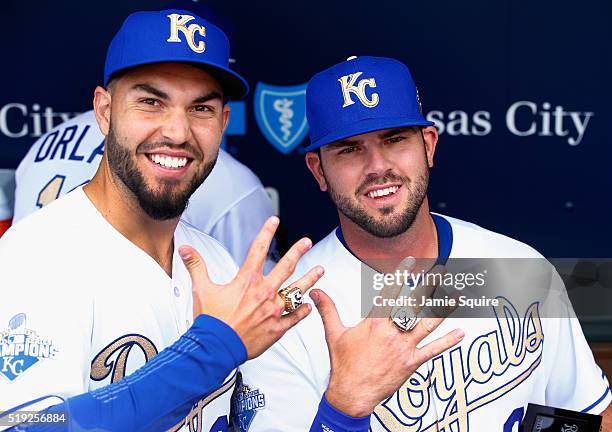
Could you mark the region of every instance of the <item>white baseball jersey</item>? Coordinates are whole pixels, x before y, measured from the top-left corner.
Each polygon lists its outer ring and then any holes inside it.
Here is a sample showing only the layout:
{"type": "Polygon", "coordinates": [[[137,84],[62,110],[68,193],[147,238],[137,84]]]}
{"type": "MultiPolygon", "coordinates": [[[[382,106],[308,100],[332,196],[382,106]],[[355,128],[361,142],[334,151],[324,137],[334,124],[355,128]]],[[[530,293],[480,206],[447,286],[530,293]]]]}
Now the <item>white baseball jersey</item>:
{"type": "MultiPolygon", "coordinates": [[[[159,352],[177,340],[193,322],[190,276],[177,252],[179,245],[189,244],[198,250],[206,262],[211,278],[218,283],[227,283],[234,277],[237,268],[231,257],[217,241],[182,222],[178,224],[174,238],[175,250],[170,278],[154,259],[118,232],[98,211],[80,187],[12,226],[0,240],[0,286],[3,290],[0,311],[0,411],[50,395],[49,406],[59,400],[110,384],[133,372],[159,352]]],[[[200,402],[188,416],[191,421],[201,420],[203,432],[219,432],[227,429],[230,399],[235,380],[235,371],[213,395],[200,402]]],[[[165,397],[161,394],[150,397],[165,397]]]]}
{"type": "MultiPolygon", "coordinates": [[[[93,111],[88,111],[63,123],[38,139],[21,162],[16,172],[16,184],[14,218],[16,222],[62,195],[90,181],[97,169],[102,158],[105,138],[100,131],[93,111]]],[[[221,148],[216,165],[202,186],[191,196],[188,207],[182,217],[184,221],[201,231],[212,236],[224,245],[238,264],[243,262],[251,243],[267,218],[274,214],[273,205],[261,182],[253,172],[221,148]]],[[[270,259],[265,269],[270,270],[273,263],[270,259]]]]}
{"type": "MultiPolygon", "coordinates": [[[[391,431],[515,431],[522,420],[528,403],[533,403],[593,413],[601,413],[611,401],[608,382],[595,362],[576,318],[550,318],[534,305],[523,310],[514,310],[511,320],[498,320],[493,313],[491,318],[448,318],[424,342],[437,338],[456,328],[461,328],[467,333],[459,345],[421,366],[395,394],[378,406],[371,418],[371,430],[376,432],[391,431]]],[[[244,431],[295,432],[308,430],[329,380],[330,364],[321,318],[315,307],[313,313],[289,332],[274,346],[260,357],[240,367],[243,383],[236,393],[241,396],[234,401],[233,420],[244,431]]],[[[354,326],[362,319],[361,304],[361,263],[347,247],[338,228],[311,249],[297,266],[296,277],[316,265],[325,267],[325,274],[317,285],[331,296],[345,325],[354,326]]],[[[456,219],[434,215],[439,238],[440,258],[542,258],[535,250],[517,241],[456,219]]]]}

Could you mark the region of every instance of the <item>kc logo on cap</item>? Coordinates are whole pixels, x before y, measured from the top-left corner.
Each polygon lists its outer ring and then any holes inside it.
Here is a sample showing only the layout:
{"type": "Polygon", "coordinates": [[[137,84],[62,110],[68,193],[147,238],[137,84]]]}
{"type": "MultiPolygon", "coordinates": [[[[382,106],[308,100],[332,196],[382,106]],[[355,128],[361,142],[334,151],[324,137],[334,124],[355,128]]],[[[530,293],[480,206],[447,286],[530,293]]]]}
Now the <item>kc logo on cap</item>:
{"type": "Polygon", "coordinates": [[[176,42],[180,43],[182,42],[179,36],[179,31],[182,32],[186,39],[189,46],[194,52],[199,53],[204,52],[206,48],[205,41],[199,40],[196,46],[195,39],[195,32],[199,33],[202,37],[206,37],[206,31],[204,26],[194,23],[186,26],[187,23],[195,19],[195,17],[190,15],[183,15],[175,13],[167,15],[170,20],[170,36],[167,40],[167,42],[176,42]]]}
{"type": "Polygon", "coordinates": [[[127,17],[109,45],[104,70],[104,86],[108,85],[112,78],[131,68],[162,62],[183,62],[200,67],[220,83],[225,97],[231,100],[239,99],[245,96],[248,91],[248,84],[245,79],[229,68],[229,40],[219,27],[190,10],[178,9],[166,9],[158,11],[146,11],[134,12],[127,17]]]}
{"type": "Polygon", "coordinates": [[[374,78],[362,78],[357,85],[355,85],[356,81],[364,72],[357,72],[342,77],[338,79],[341,85],[344,102],[342,108],[345,108],[355,103],[351,97],[351,93],[355,94],[359,100],[365,107],[372,108],[377,106],[379,101],[379,97],[378,93],[373,93],[371,99],[368,99],[365,90],[366,86],[374,88],[377,86],[374,78]]]}
{"type": "Polygon", "coordinates": [[[349,137],[385,129],[413,126],[425,127],[432,126],[433,122],[426,120],[423,116],[415,84],[407,67],[399,61],[390,58],[366,56],[358,57],[354,56],[316,74],[309,82],[306,93],[306,112],[309,125],[310,145],[305,149],[312,152],[318,148],[349,137]]]}

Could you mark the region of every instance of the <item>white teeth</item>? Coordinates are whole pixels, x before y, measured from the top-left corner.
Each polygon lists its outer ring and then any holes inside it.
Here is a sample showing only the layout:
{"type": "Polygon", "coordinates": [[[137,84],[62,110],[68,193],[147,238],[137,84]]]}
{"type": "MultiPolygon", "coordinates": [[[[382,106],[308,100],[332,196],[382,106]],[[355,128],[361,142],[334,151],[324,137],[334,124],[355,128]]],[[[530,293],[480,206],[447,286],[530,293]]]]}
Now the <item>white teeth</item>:
{"type": "Polygon", "coordinates": [[[368,195],[370,198],[374,198],[383,196],[387,196],[387,195],[396,193],[399,188],[398,186],[392,186],[392,187],[380,189],[373,191],[369,192],[368,195]]]}
{"type": "Polygon", "coordinates": [[[177,157],[164,156],[160,156],[158,153],[154,155],[150,155],[149,157],[153,162],[162,166],[166,168],[179,168],[183,167],[188,163],[188,159],[184,157],[177,158],[177,157]]]}

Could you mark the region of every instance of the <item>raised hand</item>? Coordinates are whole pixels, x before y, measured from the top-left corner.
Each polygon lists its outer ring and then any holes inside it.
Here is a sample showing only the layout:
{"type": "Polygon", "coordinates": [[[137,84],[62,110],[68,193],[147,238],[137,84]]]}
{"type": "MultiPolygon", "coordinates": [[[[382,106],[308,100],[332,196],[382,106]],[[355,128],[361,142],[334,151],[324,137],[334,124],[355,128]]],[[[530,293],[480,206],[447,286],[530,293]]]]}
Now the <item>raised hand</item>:
{"type": "MultiPolygon", "coordinates": [[[[294,244],[267,276],[262,275],[266,256],[279,222],[278,217],[271,217],[266,222],[252,244],[246,259],[234,280],[225,285],[214,284],[209,278],[205,262],[195,250],[188,246],[181,246],[178,251],[191,276],[194,310],[194,315],[207,314],[222,320],[235,330],[246,347],[249,359],[257,357],[284,335],[286,331],[295,325],[311,312],[311,306],[306,303],[292,312],[284,315],[285,309],[284,301],[278,293],[279,287],[292,275],[299,260],[312,246],[311,240],[305,237],[294,244]]],[[[297,286],[303,294],[315,284],[323,274],[323,268],[317,265],[290,286],[297,286]]]]}
{"type": "MultiPolygon", "coordinates": [[[[333,302],[329,296],[320,290],[314,289],[309,293],[317,307],[323,322],[330,357],[331,371],[330,379],[326,393],[326,398],[331,405],[348,415],[359,417],[371,414],[377,405],[389,397],[424,363],[460,342],[464,336],[464,331],[457,329],[421,347],[416,347],[420,342],[439,326],[444,317],[426,317],[421,319],[412,330],[403,332],[388,318],[392,308],[386,307],[374,307],[366,318],[355,327],[349,328],[343,325],[333,302]]],[[[421,293],[429,294],[433,291],[432,287],[424,287],[421,293]]],[[[394,297],[400,292],[396,287],[392,287],[391,292],[394,297]]]]}

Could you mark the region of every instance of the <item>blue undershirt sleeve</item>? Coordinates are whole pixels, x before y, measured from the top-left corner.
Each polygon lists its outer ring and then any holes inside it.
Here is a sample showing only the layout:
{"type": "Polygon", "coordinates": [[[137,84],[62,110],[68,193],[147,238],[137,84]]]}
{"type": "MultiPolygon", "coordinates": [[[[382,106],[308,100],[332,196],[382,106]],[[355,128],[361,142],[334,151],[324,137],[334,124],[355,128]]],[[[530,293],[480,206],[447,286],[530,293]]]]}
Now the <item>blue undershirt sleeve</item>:
{"type": "Polygon", "coordinates": [[[205,315],[200,315],[189,330],[175,343],[161,352],[134,373],[117,382],[93,391],[69,398],[64,403],[53,406],[42,412],[46,414],[65,414],[66,423],[40,423],[14,426],[10,431],[47,432],[74,432],[88,430],[105,431],[128,430],[132,431],[167,430],[176,424],[187,415],[194,403],[219,388],[232,371],[247,360],[247,351],[242,341],[232,328],[218,319],[205,315]]]}
{"type": "Polygon", "coordinates": [[[370,427],[370,416],[362,417],[351,417],[332,407],[323,395],[316,415],[310,428],[310,432],[368,432],[370,427]]]}

